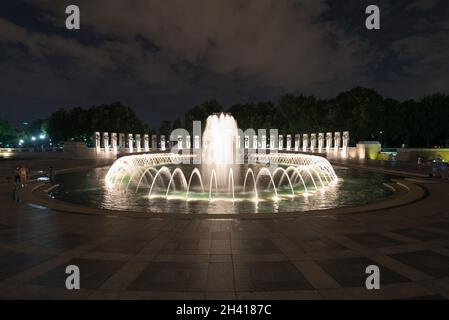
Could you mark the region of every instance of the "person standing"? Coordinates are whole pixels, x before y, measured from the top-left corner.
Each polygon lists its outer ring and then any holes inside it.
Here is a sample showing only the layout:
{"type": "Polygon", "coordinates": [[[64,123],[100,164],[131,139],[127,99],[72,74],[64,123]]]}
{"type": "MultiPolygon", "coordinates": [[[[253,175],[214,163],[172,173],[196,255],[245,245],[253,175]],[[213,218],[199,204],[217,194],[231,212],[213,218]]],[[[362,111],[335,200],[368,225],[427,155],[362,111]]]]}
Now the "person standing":
{"type": "Polygon", "coordinates": [[[50,166],[48,171],[48,175],[49,181],[50,183],[54,183],[54,171],[52,166],[50,166]]]}
{"type": "Polygon", "coordinates": [[[447,176],[447,166],[445,162],[441,160],[440,161],[438,164],[439,178],[443,179],[442,180],[442,181],[446,180],[447,176]]]}
{"type": "Polygon", "coordinates": [[[16,166],[14,174],[14,182],[15,184],[19,184],[20,182],[20,172],[21,166],[16,166]]]}
{"type": "Polygon", "coordinates": [[[16,184],[15,183],[13,187],[13,191],[12,198],[13,196],[13,201],[20,202],[19,189],[20,191],[20,183],[16,184]]]}
{"type": "Polygon", "coordinates": [[[27,182],[28,174],[28,169],[26,167],[22,166],[21,167],[19,172],[20,176],[20,182],[23,188],[27,182]]]}
{"type": "Polygon", "coordinates": [[[15,167],[14,178],[13,192],[12,195],[13,201],[17,201],[18,202],[20,201],[19,197],[19,193],[18,193],[21,186],[21,178],[20,176],[21,166],[17,166],[15,167]]]}
{"type": "Polygon", "coordinates": [[[441,168],[442,173],[441,175],[444,183],[447,179],[448,181],[449,173],[449,163],[443,162],[442,161],[441,168]]]}

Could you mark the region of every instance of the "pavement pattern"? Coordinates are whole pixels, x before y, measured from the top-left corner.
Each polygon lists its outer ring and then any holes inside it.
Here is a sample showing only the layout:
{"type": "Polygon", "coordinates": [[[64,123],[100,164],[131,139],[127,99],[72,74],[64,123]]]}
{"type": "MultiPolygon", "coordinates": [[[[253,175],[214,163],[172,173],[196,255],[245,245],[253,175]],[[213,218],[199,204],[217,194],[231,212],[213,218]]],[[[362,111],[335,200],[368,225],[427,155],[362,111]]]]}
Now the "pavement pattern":
{"type": "MultiPolygon", "coordinates": [[[[0,162],[0,299],[449,299],[449,184],[438,180],[422,179],[418,182],[428,190],[428,196],[422,200],[406,206],[358,214],[298,214],[297,218],[260,220],[242,219],[163,219],[81,215],[54,211],[47,208],[12,200],[12,183],[6,179],[14,165],[10,162],[0,162]],[[81,290],[66,290],[65,267],[74,264],[81,270],[81,290]],[[367,290],[365,285],[367,265],[377,265],[380,269],[380,290],[367,290]]],[[[73,166],[73,162],[62,161],[54,163],[55,169],[73,166]]],[[[30,163],[36,171],[46,164],[30,163]]]]}

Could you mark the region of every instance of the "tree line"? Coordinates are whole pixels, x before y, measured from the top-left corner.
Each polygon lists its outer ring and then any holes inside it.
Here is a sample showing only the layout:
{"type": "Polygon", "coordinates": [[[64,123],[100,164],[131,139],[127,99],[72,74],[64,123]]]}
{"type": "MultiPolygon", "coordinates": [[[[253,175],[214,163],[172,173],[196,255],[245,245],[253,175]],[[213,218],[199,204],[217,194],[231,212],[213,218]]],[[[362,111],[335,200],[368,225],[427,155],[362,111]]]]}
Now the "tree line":
{"type": "MultiPolygon", "coordinates": [[[[47,119],[35,121],[31,124],[31,128],[41,128],[56,144],[69,140],[84,141],[91,145],[93,131],[143,133],[156,133],[168,136],[173,129],[184,128],[191,132],[193,121],[203,121],[203,127],[208,116],[216,112],[229,112],[236,118],[240,129],[278,129],[280,134],[332,132],[350,130],[351,145],[364,140],[378,140],[386,147],[394,148],[404,145],[411,147],[449,147],[449,96],[444,94],[433,94],[417,100],[400,101],[383,97],[374,90],[358,87],[344,92],[331,99],[321,99],[311,96],[287,94],[281,97],[274,103],[270,101],[264,102],[237,104],[225,109],[217,100],[207,101],[188,110],[183,117],[171,120],[164,120],[158,129],[152,129],[140,119],[130,107],[118,102],[107,105],[94,106],[88,109],[78,108],[57,110],[47,119]]],[[[0,142],[17,141],[18,133],[5,121],[0,119],[0,142]]]]}
{"type": "Polygon", "coordinates": [[[109,105],[94,106],[88,109],[84,109],[79,107],[70,110],[60,109],[53,113],[48,120],[48,134],[53,140],[59,143],[69,140],[76,141],[83,141],[89,144],[93,144],[93,133],[97,131],[100,132],[109,132],[124,133],[128,132],[133,133],[149,133],[151,128],[139,118],[131,107],[126,106],[119,102],[116,102],[109,105]]]}
{"type": "Polygon", "coordinates": [[[46,136],[45,143],[52,142],[51,145],[60,145],[66,141],[81,141],[85,142],[89,145],[93,145],[93,132],[97,131],[104,132],[125,132],[146,133],[150,132],[149,126],[142,122],[131,107],[126,106],[119,102],[116,102],[109,105],[94,106],[90,108],[86,109],[79,107],[68,109],[61,108],[54,112],[49,118],[36,120],[31,123],[24,129],[19,131],[15,130],[4,120],[0,120],[0,140],[3,145],[10,144],[17,147],[19,141],[24,141],[22,146],[27,147],[42,143],[38,136],[46,136]],[[33,142],[34,138],[38,142],[33,142]]]}
{"type": "MultiPolygon", "coordinates": [[[[248,128],[259,129],[266,129],[277,128],[280,134],[317,133],[350,131],[351,145],[355,145],[358,141],[375,140],[380,141],[384,147],[396,148],[404,145],[408,147],[449,147],[449,96],[444,94],[433,94],[417,100],[400,101],[383,97],[375,91],[367,88],[357,87],[347,91],[343,92],[332,99],[319,99],[313,96],[297,95],[288,94],[280,97],[276,103],[268,102],[237,104],[225,109],[215,100],[196,106],[187,112],[184,118],[183,126],[189,130],[192,125],[192,120],[200,120],[204,122],[211,113],[223,111],[230,112],[237,119],[239,127],[244,130],[248,128]]],[[[161,130],[165,133],[170,126],[166,120],[161,130]]],[[[172,126],[178,125],[182,122],[177,119],[172,126]]]]}

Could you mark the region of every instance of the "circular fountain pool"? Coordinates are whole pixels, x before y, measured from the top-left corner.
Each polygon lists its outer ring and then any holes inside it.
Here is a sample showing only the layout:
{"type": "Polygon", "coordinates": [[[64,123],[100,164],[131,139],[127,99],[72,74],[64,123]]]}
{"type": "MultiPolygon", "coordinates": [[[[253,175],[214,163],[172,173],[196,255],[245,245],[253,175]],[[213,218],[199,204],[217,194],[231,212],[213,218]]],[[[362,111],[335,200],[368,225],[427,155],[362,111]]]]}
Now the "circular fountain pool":
{"type": "Polygon", "coordinates": [[[336,171],[325,157],[307,154],[281,152],[271,144],[268,151],[265,146],[260,147],[256,135],[250,138],[238,129],[236,120],[230,114],[212,114],[207,120],[201,146],[197,145],[192,149],[175,149],[176,153],[153,153],[121,157],[109,168],[97,169],[84,173],[76,173],[58,176],[60,187],[52,195],[58,199],[102,209],[161,213],[212,214],[261,213],[298,212],[364,204],[387,197],[390,191],[383,184],[385,177],[381,175],[340,169],[336,171]],[[249,146],[249,140],[253,141],[252,147],[249,146]]]}
{"type": "MultiPolygon", "coordinates": [[[[278,191],[278,198],[274,199],[273,195],[274,191],[268,175],[258,181],[259,201],[254,200],[254,191],[252,182],[248,182],[247,191],[236,188],[234,201],[229,190],[216,191],[212,189],[212,199],[209,201],[209,191],[207,187],[204,193],[199,185],[199,180],[196,176],[192,181],[192,190],[189,194],[189,200],[186,200],[186,191],[181,189],[175,190],[172,186],[167,198],[165,188],[155,187],[153,196],[149,197],[149,189],[146,181],[146,187],[141,187],[137,193],[134,185],[127,188],[124,181],[122,187],[112,187],[107,185],[106,180],[107,173],[111,170],[108,166],[87,171],[63,174],[56,177],[59,188],[52,192],[52,196],[59,200],[90,207],[112,210],[157,213],[207,214],[274,213],[303,212],[361,205],[384,199],[392,194],[391,190],[382,184],[388,182],[390,178],[384,174],[340,167],[334,168],[338,179],[327,187],[320,187],[319,183],[315,191],[314,184],[310,178],[305,178],[305,185],[309,187],[307,194],[302,184],[294,183],[295,196],[292,196],[289,184],[285,177],[278,191]]],[[[167,165],[171,173],[177,168],[183,168],[187,174],[194,171],[195,165],[167,165]]],[[[256,165],[246,165],[241,168],[243,170],[252,168],[256,173],[266,166],[256,165]]],[[[280,182],[280,178],[276,178],[275,184],[280,182]]],[[[179,182],[180,178],[175,178],[179,182]]]]}

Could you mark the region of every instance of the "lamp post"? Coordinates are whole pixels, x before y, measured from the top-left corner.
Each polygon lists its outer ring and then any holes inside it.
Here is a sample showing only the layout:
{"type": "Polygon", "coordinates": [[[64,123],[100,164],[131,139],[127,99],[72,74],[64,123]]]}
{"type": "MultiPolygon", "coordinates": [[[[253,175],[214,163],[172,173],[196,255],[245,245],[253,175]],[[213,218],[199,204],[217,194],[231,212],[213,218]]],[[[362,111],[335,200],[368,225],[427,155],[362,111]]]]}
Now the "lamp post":
{"type": "Polygon", "coordinates": [[[32,136],[31,139],[33,143],[33,152],[36,151],[36,142],[37,138],[34,136],[32,136]]]}
{"type": "Polygon", "coordinates": [[[39,135],[39,138],[41,142],[41,150],[44,151],[44,141],[46,137],[46,135],[42,133],[42,134],[39,135]]]}

